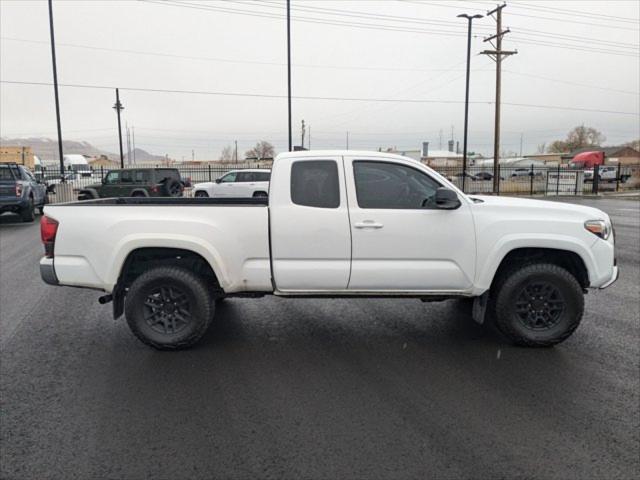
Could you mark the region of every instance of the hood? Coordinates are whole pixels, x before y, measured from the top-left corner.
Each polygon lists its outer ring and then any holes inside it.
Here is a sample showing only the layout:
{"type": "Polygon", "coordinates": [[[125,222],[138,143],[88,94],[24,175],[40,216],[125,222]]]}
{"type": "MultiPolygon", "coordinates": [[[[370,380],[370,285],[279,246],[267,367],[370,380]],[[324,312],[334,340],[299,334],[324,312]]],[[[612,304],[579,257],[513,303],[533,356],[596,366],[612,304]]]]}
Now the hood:
{"type": "Polygon", "coordinates": [[[528,213],[537,215],[561,217],[578,215],[584,218],[584,220],[609,220],[609,216],[604,212],[596,208],[582,205],[561,202],[512,197],[476,195],[469,195],[470,198],[480,200],[483,202],[473,205],[480,208],[487,207],[498,211],[528,213]]]}

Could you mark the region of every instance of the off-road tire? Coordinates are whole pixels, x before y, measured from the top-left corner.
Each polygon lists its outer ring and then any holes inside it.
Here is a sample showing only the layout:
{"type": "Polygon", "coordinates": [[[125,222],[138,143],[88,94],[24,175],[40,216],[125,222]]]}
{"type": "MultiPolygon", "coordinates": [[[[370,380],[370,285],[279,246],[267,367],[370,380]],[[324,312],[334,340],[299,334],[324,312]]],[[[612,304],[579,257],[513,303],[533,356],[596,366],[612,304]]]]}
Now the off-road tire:
{"type": "Polygon", "coordinates": [[[29,197],[29,201],[27,207],[21,210],[20,214],[22,222],[33,222],[35,219],[35,209],[33,199],[32,197],[29,197]]]}
{"type": "Polygon", "coordinates": [[[554,264],[544,263],[534,263],[513,268],[501,275],[493,287],[490,296],[491,300],[488,315],[493,318],[493,323],[499,332],[516,345],[535,347],[547,347],[560,343],[568,338],[578,327],[582,318],[584,307],[584,300],[582,288],[577,280],[570,272],[554,264]],[[516,306],[518,299],[522,299],[526,286],[534,286],[541,284],[548,284],[554,289],[562,300],[562,309],[553,325],[536,330],[526,326],[525,321],[516,311],[516,306]]]}
{"type": "Polygon", "coordinates": [[[127,322],[133,334],[144,343],[160,350],[174,350],[188,348],[197,343],[206,331],[214,315],[215,305],[209,290],[202,278],[186,269],[174,266],[163,266],[149,269],[134,280],[125,298],[125,313],[127,322]],[[181,291],[187,299],[189,311],[191,315],[188,323],[177,332],[162,333],[154,329],[145,319],[145,315],[151,307],[145,305],[152,293],[161,287],[181,291]]]}

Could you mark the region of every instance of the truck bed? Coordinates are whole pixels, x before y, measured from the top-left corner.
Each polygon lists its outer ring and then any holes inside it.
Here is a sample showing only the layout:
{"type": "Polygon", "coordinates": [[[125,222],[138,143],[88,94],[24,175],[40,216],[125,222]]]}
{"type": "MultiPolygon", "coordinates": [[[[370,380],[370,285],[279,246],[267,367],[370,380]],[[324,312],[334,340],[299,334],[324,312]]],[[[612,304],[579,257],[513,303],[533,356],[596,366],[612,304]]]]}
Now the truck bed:
{"type": "Polygon", "coordinates": [[[51,259],[59,282],[66,285],[79,285],[111,292],[116,282],[126,258],[133,252],[142,248],[170,248],[194,252],[202,257],[212,266],[222,288],[231,293],[250,291],[268,291],[272,290],[269,255],[269,214],[266,198],[111,198],[47,205],[44,212],[47,216],[59,222],[55,245],[55,258],[51,259]]]}

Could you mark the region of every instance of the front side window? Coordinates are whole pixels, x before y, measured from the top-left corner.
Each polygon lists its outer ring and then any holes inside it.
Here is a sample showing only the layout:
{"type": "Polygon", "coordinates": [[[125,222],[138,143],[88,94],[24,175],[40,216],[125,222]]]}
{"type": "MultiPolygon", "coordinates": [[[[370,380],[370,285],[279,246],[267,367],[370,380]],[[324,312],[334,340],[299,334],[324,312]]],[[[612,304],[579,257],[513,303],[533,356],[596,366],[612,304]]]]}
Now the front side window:
{"type": "Polygon", "coordinates": [[[416,209],[427,208],[435,206],[435,194],[440,185],[426,174],[414,168],[395,163],[371,161],[353,161],[357,201],[360,208],[395,209],[416,209]]]}
{"type": "Polygon", "coordinates": [[[133,172],[129,170],[126,170],[122,172],[121,177],[121,183],[132,183],[133,181],[133,172]]]}
{"type": "Polygon", "coordinates": [[[105,184],[114,184],[119,183],[120,177],[120,172],[118,171],[110,171],[105,178],[105,184]]]}
{"type": "Polygon", "coordinates": [[[236,181],[237,172],[231,172],[221,177],[220,182],[223,183],[232,183],[236,181]]]}
{"type": "Polygon", "coordinates": [[[339,181],[337,163],[331,160],[318,160],[316,161],[300,161],[292,163],[291,174],[291,199],[294,204],[320,208],[338,208],[340,204],[340,198],[339,181]]]}

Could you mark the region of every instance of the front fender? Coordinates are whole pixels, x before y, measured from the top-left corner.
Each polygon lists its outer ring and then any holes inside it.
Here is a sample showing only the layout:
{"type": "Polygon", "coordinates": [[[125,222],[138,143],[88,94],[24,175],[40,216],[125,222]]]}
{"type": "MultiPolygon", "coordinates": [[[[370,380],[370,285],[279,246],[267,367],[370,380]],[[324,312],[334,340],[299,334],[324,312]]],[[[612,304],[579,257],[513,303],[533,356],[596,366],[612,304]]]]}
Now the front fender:
{"type": "Polygon", "coordinates": [[[588,273],[590,282],[593,282],[598,275],[598,263],[591,248],[592,244],[586,244],[579,239],[569,236],[554,234],[538,235],[534,238],[526,234],[515,234],[505,236],[498,240],[488,254],[483,256],[479,251],[478,260],[475,293],[480,294],[488,290],[501,263],[508,253],[518,248],[544,248],[569,251],[578,255],[584,263],[588,273]]]}

